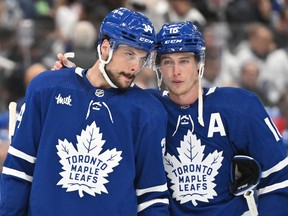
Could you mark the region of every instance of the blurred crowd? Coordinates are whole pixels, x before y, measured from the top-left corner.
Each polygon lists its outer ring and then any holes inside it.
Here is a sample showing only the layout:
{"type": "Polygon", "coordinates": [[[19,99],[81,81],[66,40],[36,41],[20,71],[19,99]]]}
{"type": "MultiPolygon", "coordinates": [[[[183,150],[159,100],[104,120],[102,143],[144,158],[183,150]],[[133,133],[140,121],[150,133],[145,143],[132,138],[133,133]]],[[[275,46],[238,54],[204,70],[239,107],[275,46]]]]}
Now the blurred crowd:
{"type": "MultiPolygon", "coordinates": [[[[230,86],[241,87],[257,94],[270,114],[283,137],[286,145],[288,146],[288,0],[95,0],[0,0],[0,153],[7,149],[8,137],[8,105],[10,101],[16,101],[20,107],[28,84],[33,77],[44,70],[52,68],[56,59],[56,53],[73,51],[76,55],[73,61],[78,65],[85,68],[92,66],[97,56],[96,49],[98,38],[98,29],[104,16],[110,11],[118,7],[123,6],[140,12],[148,16],[154,24],[157,31],[167,21],[188,20],[194,22],[203,33],[206,43],[206,52],[205,69],[203,85],[207,87],[214,86],[230,86]]],[[[135,81],[143,88],[156,88],[155,74],[150,71],[143,71],[135,81]]],[[[5,157],[0,154],[0,165],[5,157]]]]}

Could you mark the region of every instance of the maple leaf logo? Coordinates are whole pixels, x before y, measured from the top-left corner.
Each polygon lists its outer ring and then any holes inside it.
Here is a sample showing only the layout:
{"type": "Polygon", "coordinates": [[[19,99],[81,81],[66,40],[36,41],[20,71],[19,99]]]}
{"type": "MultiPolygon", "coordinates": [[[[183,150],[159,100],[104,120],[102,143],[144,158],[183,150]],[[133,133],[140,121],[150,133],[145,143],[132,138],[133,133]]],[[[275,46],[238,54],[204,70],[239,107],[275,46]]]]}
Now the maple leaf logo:
{"type": "Polygon", "coordinates": [[[122,159],[121,155],[122,151],[117,151],[116,148],[101,153],[105,140],[102,140],[102,134],[94,121],[90,126],[88,125],[84,131],[83,129],[80,136],[77,135],[77,151],[74,147],[72,143],[67,140],[58,140],[58,144],[56,147],[58,151],[57,153],[60,158],[60,162],[63,170],[60,174],[63,178],[56,185],[62,185],[62,188],[67,188],[67,192],[78,191],[79,196],[83,198],[85,192],[93,196],[103,193],[109,193],[104,185],[109,182],[107,179],[109,173],[113,172],[113,168],[119,165],[119,161],[122,159]]]}
{"type": "Polygon", "coordinates": [[[204,152],[205,146],[201,146],[201,142],[189,129],[188,132],[184,137],[183,141],[181,141],[180,145],[177,149],[179,156],[180,162],[176,157],[171,155],[168,153],[166,154],[164,163],[166,172],[167,172],[172,184],[171,188],[173,191],[172,197],[174,198],[182,204],[191,201],[194,206],[198,205],[197,201],[209,202],[209,199],[213,199],[217,194],[213,188],[217,185],[214,183],[215,177],[218,173],[218,169],[221,167],[223,158],[222,153],[215,150],[212,154],[211,152],[203,161],[204,156],[204,152]]]}

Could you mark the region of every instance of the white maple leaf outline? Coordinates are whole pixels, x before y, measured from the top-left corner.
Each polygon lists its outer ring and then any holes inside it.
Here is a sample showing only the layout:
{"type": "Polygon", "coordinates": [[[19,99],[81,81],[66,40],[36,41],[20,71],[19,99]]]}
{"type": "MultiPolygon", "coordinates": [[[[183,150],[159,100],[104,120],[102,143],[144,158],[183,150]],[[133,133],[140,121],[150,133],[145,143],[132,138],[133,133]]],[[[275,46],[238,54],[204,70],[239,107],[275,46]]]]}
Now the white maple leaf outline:
{"type": "MultiPolygon", "coordinates": [[[[58,150],[57,154],[58,154],[61,159],[60,162],[63,166],[62,167],[63,171],[59,174],[63,177],[56,185],[62,185],[63,188],[67,188],[66,192],[74,191],[78,190],[79,196],[83,198],[85,192],[95,197],[95,194],[108,193],[108,192],[104,184],[108,183],[108,180],[104,178],[109,176],[107,174],[113,172],[113,168],[119,165],[119,161],[122,159],[121,155],[122,151],[117,151],[116,148],[100,153],[105,142],[105,140],[102,140],[102,135],[99,129],[94,121],[90,126],[88,125],[85,130],[82,130],[80,136],[77,135],[77,151],[74,147],[73,144],[65,139],[64,141],[58,139],[58,145],[56,146],[58,150]],[[93,157],[102,162],[108,165],[105,167],[105,171],[99,171],[97,183],[92,184],[84,183],[79,183],[79,181],[73,181],[69,180],[69,175],[72,171],[71,170],[72,165],[76,165],[67,163],[67,158],[74,156],[80,156],[78,155],[93,157]]],[[[93,167],[88,164],[75,163],[81,166],[83,165],[93,167]]]]}
{"type": "Polygon", "coordinates": [[[194,206],[198,205],[197,200],[204,202],[207,202],[218,194],[213,190],[216,185],[213,181],[215,180],[215,176],[218,174],[218,170],[221,166],[221,163],[223,159],[222,152],[218,152],[216,149],[213,153],[209,153],[207,157],[203,161],[205,145],[201,146],[201,141],[197,139],[196,135],[193,134],[192,131],[188,130],[187,135],[185,135],[183,139],[180,143],[180,147],[177,148],[177,152],[179,153],[180,162],[176,157],[171,155],[168,152],[165,157],[165,161],[164,165],[172,184],[171,189],[175,192],[171,195],[178,200],[181,204],[186,202],[191,201],[194,206]],[[208,176],[209,184],[207,184],[209,188],[209,193],[207,193],[196,191],[194,193],[182,192],[178,191],[179,185],[177,177],[173,176],[172,171],[179,167],[188,164],[193,164],[197,165],[198,164],[205,165],[208,167],[213,167],[212,173],[208,176]]]}

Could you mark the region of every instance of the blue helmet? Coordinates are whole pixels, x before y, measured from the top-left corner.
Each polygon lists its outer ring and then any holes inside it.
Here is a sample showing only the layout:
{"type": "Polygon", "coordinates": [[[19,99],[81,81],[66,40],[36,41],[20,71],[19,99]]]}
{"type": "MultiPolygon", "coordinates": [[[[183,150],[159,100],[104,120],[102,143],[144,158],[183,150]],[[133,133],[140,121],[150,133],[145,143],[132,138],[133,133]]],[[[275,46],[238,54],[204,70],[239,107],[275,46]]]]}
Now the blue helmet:
{"type": "Polygon", "coordinates": [[[102,23],[100,27],[99,38],[100,36],[100,43],[102,43],[103,39],[107,38],[111,39],[112,43],[112,48],[116,48],[120,44],[124,44],[144,51],[148,52],[154,49],[156,39],[155,36],[155,30],[152,23],[147,17],[140,13],[132,11],[128,9],[124,8],[118,8],[109,13],[105,18],[102,23]]]}
{"type": "Polygon", "coordinates": [[[164,24],[160,30],[156,37],[157,42],[156,47],[157,54],[173,53],[178,52],[193,52],[196,56],[197,60],[204,63],[205,53],[205,42],[201,33],[196,26],[191,23],[193,22],[188,21],[184,22],[178,21],[180,22],[172,22],[164,24]]]}
{"type": "MultiPolygon", "coordinates": [[[[198,73],[198,78],[199,82],[198,89],[198,121],[201,126],[204,126],[203,113],[203,101],[201,88],[201,80],[203,76],[204,71],[205,57],[205,42],[201,33],[196,26],[191,23],[193,22],[188,21],[184,22],[178,21],[180,22],[172,22],[164,24],[158,33],[156,37],[156,53],[157,51],[156,66],[160,58],[159,58],[161,54],[177,53],[182,52],[193,52],[199,64],[198,73]]],[[[160,86],[163,77],[158,76],[158,69],[157,72],[158,86],[160,86]]]]}

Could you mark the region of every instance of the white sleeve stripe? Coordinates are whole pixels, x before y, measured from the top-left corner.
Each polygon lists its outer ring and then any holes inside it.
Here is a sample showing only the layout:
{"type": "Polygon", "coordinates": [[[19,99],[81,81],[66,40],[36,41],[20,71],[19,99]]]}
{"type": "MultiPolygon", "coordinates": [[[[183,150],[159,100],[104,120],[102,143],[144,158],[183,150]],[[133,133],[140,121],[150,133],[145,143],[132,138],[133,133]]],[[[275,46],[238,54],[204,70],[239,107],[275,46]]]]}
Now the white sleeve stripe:
{"type": "Polygon", "coordinates": [[[258,194],[260,195],[264,194],[280,189],[287,187],[288,187],[288,180],[284,181],[280,183],[277,183],[266,187],[264,188],[259,189],[259,190],[258,194]]]}
{"type": "Polygon", "coordinates": [[[286,166],[288,166],[288,157],[285,158],[285,159],[281,161],[277,164],[268,170],[262,172],[261,178],[265,178],[269,176],[269,175],[282,169],[286,166]]]}
{"type": "Polygon", "coordinates": [[[27,181],[32,182],[33,178],[34,177],[30,176],[23,172],[15,170],[16,169],[6,168],[8,167],[3,167],[2,174],[10,175],[13,176],[23,179],[27,181]]]}
{"type": "Polygon", "coordinates": [[[36,157],[33,157],[27,154],[22,152],[11,146],[10,145],[8,152],[9,153],[12,155],[25,160],[31,163],[35,163],[36,159],[36,157]]]}
{"type": "Polygon", "coordinates": [[[143,203],[138,205],[138,212],[140,212],[152,205],[156,203],[163,203],[168,205],[169,204],[169,200],[165,198],[166,199],[154,199],[143,203]]]}
{"type": "Polygon", "coordinates": [[[281,136],[279,138],[279,133],[277,133],[277,132],[271,123],[269,118],[268,117],[264,119],[265,122],[273,134],[276,141],[279,141],[281,136]]]}
{"type": "Polygon", "coordinates": [[[137,196],[140,196],[146,193],[155,192],[163,192],[167,190],[168,190],[167,185],[168,184],[163,184],[165,185],[156,186],[148,188],[142,189],[137,189],[136,192],[137,196]]]}

